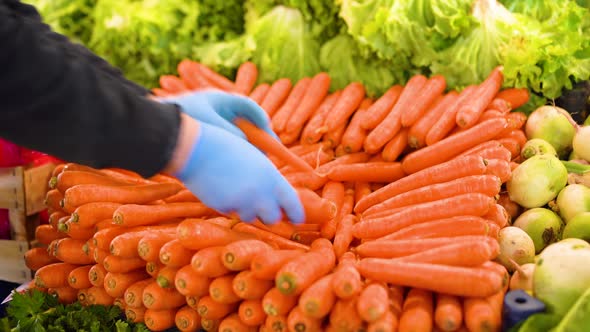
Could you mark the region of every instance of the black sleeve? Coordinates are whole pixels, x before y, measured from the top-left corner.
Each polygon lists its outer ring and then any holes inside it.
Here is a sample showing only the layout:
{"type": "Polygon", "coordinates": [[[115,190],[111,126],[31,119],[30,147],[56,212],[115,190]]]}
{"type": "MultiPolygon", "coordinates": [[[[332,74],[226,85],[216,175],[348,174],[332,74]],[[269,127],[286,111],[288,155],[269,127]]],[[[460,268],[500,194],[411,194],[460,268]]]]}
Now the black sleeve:
{"type": "Polygon", "coordinates": [[[163,169],[169,160],[176,143],[180,120],[179,112],[175,106],[160,104],[139,94],[139,90],[92,56],[85,56],[66,40],[55,36],[46,25],[15,10],[15,6],[24,6],[16,1],[0,1],[0,68],[4,68],[0,77],[0,136],[20,145],[48,153],[62,159],[95,167],[119,167],[134,170],[145,176],[151,175],[163,169]]]}

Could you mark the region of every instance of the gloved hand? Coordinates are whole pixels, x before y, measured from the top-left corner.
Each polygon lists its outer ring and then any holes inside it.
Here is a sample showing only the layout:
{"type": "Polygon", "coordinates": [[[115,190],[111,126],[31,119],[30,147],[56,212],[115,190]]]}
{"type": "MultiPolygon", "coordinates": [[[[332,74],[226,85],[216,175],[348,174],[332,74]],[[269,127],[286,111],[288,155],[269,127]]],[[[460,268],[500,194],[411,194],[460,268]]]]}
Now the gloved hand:
{"type": "Polygon", "coordinates": [[[292,223],[302,223],[305,218],[304,210],[297,193],[262,152],[245,140],[239,138],[227,131],[205,122],[200,122],[200,130],[198,134],[192,151],[184,167],[175,175],[204,203],[222,213],[238,212],[241,221],[252,221],[257,217],[265,223],[273,224],[281,220],[283,210],[292,223]]]}
{"type": "Polygon", "coordinates": [[[238,117],[245,118],[274,137],[278,138],[271,128],[269,118],[265,111],[251,99],[245,97],[223,92],[210,90],[212,91],[193,92],[173,97],[160,98],[159,101],[165,103],[171,103],[180,106],[183,112],[198,120],[224,129],[236,135],[245,139],[245,135],[233,123],[234,119],[238,117]]]}

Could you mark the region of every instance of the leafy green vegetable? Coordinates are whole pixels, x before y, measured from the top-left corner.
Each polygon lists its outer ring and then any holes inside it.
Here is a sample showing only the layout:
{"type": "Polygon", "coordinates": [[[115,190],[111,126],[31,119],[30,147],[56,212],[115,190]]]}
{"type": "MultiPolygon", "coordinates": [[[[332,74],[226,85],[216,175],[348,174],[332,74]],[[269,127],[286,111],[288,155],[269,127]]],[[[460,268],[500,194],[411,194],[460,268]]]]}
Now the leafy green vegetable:
{"type": "Polygon", "coordinates": [[[384,60],[380,60],[373,58],[365,58],[358,51],[353,39],[349,36],[345,35],[338,35],[323,45],[320,52],[320,63],[322,67],[331,77],[331,89],[342,89],[351,82],[358,81],[363,82],[368,96],[378,96],[382,94],[396,82],[404,81],[408,78],[403,76],[404,70],[395,70],[384,60]]]}
{"type": "Polygon", "coordinates": [[[530,316],[523,322],[517,325],[513,328],[508,331],[510,332],[531,332],[548,331],[552,328],[559,323],[560,318],[546,313],[537,313],[530,316]]]}
{"type": "Polygon", "coordinates": [[[176,66],[183,58],[194,58],[195,48],[211,42],[223,41],[235,38],[243,33],[243,6],[240,0],[225,1],[209,0],[194,1],[124,0],[98,0],[93,15],[96,22],[89,45],[96,52],[123,70],[128,78],[148,87],[156,86],[160,75],[176,72],[176,66]]]}
{"type": "Polygon", "coordinates": [[[68,305],[59,304],[58,300],[53,296],[36,290],[23,293],[14,293],[12,299],[7,308],[7,316],[3,321],[4,327],[8,327],[10,332],[66,332],[70,331],[93,332],[145,332],[149,331],[145,325],[132,323],[122,320],[122,310],[115,306],[108,307],[96,305],[85,307],[78,302],[68,305]]]}
{"type": "Polygon", "coordinates": [[[311,37],[302,15],[299,10],[282,6],[277,6],[248,27],[247,33],[255,45],[252,61],[258,66],[260,73],[259,78],[260,82],[270,82],[280,78],[288,78],[293,81],[297,81],[304,77],[314,75],[320,71],[319,58],[320,43],[311,37]]]}
{"type": "Polygon", "coordinates": [[[45,22],[51,26],[53,30],[59,33],[70,37],[73,41],[85,44],[89,41],[94,24],[93,19],[91,15],[96,1],[92,0],[24,0],[23,2],[34,5],[42,16],[45,22]]]}

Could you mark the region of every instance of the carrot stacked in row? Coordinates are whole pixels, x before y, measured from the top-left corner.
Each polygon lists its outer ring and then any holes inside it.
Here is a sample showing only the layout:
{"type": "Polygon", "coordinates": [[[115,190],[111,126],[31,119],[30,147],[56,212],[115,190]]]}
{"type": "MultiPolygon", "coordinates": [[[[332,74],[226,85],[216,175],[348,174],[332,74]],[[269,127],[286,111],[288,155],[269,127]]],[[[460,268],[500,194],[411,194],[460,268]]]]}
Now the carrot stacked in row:
{"type": "Polygon", "coordinates": [[[497,200],[526,139],[522,129],[527,117],[513,110],[528,100],[526,89],[501,89],[501,68],[496,68],[485,81],[460,91],[447,91],[443,76],[413,76],[405,86],[395,85],[379,98],[368,98],[362,85],[355,82],[338,91],[330,91],[330,77],[324,73],[295,82],[285,79],[257,85],[257,68],[251,63],[244,63],[233,83],[199,63],[186,60],[179,64],[180,77],[166,75],[154,93],[163,96],[210,88],[249,96],[269,114],[274,129],[286,147],[271,141],[246,123],[238,123],[253,144],[266,151],[277,168],[298,190],[308,220],[302,225],[292,225],[286,220],[270,226],[257,221],[250,224],[220,214],[200,202],[177,180],[162,173],[147,179],[127,170],[97,169],[75,164],[60,165],[55,171],[46,200],[51,212],[50,225],[39,226],[37,241],[48,249],[36,248],[27,253],[28,265],[38,271],[38,285],[70,302],[77,296],[81,302],[122,305],[129,320],[146,323],[151,330],[162,330],[174,325],[182,331],[208,330],[241,331],[346,331],[364,329],[375,331],[440,330],[444,331],[497,329],[507,272],[492,261],[498,253],[496,238],[499,229],[507,225],[512,211],[505,202],[497,200]],[[58,268],[68,272],[65,285],[57,273],[54,281],[45,276],[58,268]]]}

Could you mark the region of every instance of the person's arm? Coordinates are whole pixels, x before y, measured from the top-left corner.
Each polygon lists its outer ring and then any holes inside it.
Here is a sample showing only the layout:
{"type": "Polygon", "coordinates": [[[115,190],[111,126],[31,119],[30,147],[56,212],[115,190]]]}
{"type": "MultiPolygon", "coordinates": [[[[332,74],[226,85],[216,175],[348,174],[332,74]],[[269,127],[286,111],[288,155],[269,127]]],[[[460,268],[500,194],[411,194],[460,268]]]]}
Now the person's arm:
{"type": "Polygon", "coordinates": [[[87,57],[81,57],[63,41],[58,41],[41,22],[24,17],[13,10],[10,3],[1,2],[0,10],[0,66],[3,70],[0,80],[0,136],[20,145],[51,154],[62,159],[97,167],[119,167],[134,170],[145,176],[151,175],[164,169],[169,163],[175,150],[181,121],[180,113],[175,106],[162,104],[141,96],[118,78],[105,72],[87,57]]]}

